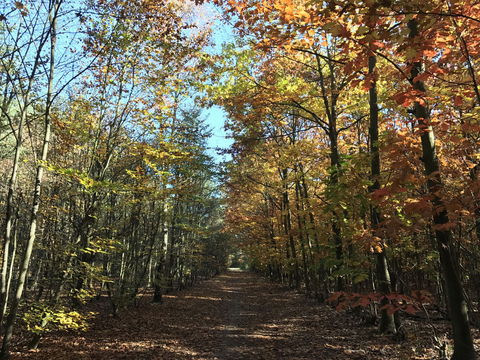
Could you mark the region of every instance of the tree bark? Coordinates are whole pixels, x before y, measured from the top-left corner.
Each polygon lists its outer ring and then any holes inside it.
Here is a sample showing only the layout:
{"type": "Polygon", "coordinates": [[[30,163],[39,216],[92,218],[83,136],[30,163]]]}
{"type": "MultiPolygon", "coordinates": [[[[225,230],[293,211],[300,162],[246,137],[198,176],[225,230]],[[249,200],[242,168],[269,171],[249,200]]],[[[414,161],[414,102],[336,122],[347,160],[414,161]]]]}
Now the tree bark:
{"type": "MultiPolygon", "coordinates": [[[[381,171],[381,163],[379,149],[379,122],[378,99],[376,85],[376,80],[372,77],[369,93],[369,101],[370,123],[369,130],[371,165],[371,176],[373,183],[370,187],[370,193],[380,189],[380,184],[379,179],[381,171]]],[[[384,295],[391,293],[391,284],[386,252],[386,248],[384,245],[384,239],[382,239],[379,250],[375,252],[376,262],[376,269],[380,292],[384,295]]],[[[396,333],[396,328],[393,314],[388,313],[387,309],[382,309],[379,327],[380,333],[396,333]]],[[[377,206],[371,205],[371,218],[372,234],[381,239],[382,235],[379,232],[379,226],[381,217],[381,213],[377,206]]],[[[370,55],[368,60],[369,70],[369,74],[373,77],[375,76],[376,58],[374,55],[370,55]]],[[[382,307],[390,302],[385,296],[381,302],[382,307]]]]}
{"type": "MultiPolygon", "coordinates": [[[[468,318],[468,310],[466,301],[464,297],[464,289],[457,271],[458,267],[458,259],[452,250],[452,234],[449,228],[449,217],[441,193],[443,188],[438,157],[437,158],[435,140],[433,129],[429,122],[429,111],[424,101],[416,101],[414,105],[414,111],[421,134],[422,152],[422,158],[427,178],[427,185],[434,211],[433,217],[434,227],[442,271],[445,281],[448,308],[453,331],[454,349],[452,360],[472,360],[476,358],[468,318]]],[[[422,81],[415,80],[422,71],[422,62],[416,62],[412,65],[411,78],[414,90],[425,95],[426,89],[422,81]]],[[[413,42],[419,34],[417,19],[413,19],[408,21],[409,37],[413,42]]]]}
{"type": "Polygon", "coordinates": [[[281,177],[283,182],[282,205],[282,213],[284,232],[288,239],[288,243],[287,248],[289,251],[290,257],[292,260],[293,270],[292,274],[293,280],[293,287],[298,288],[300,284],[300,276],[297,253],[296,249],[295,242],[293,235],[291,231],[291,215],[289,198],[288,189],[287,177],[288,177],[287,169],[282,169],[281,173],[281,177]]]}
{"type": "Polygon", "coordinates": [[[6,324],[0,358],[8,358],[10,342],[13,333],[13,329],[16,318],[19,305],[23,295],[24,287],[26,282],[30,260],[36,238],[37,219],[40,206],[40,200],[44,170],[44,165],[47,160],[51,134],[51,118],[50,114],[52,105],[53,93],[53,85],[55,66],[56,28],[56,22],[61,0],[59,2],[55,1],[51,3],[51,7],[49,11],[50,35],[50,61],[47,90],[46,105],[44,120],[45,130],[40,161],[37,167],[31,212],[29,237],[26,246],[25,252],[22,259],[17,286],[15,294],[6,324]]]}

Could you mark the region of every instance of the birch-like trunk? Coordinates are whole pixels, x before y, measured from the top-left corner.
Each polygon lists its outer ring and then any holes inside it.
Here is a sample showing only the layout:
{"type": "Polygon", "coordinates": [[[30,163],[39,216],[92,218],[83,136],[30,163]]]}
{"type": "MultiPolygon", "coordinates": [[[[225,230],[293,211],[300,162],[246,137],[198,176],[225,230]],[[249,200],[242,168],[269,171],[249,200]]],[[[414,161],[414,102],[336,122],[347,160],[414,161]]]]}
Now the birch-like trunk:
{"type": "Polygon", "coordinates": [[[21,299],[22,299],[32,252],[36,238],[37,220],[40,207],[40,200],[44,170],[44,165],[47,160],[48,156],[49,145],[51,137],[51,119],[50,114],[52,105],[53,93],[53,85],[55,66],[56,28],[56,22],[59,8],[62,0],[57,1],[55,0],[50,5],[49,17],[50,29],[50,61],[47,90],[44,123],[45,130],[40,161],[37,165],[37,167],[31,212],[29,237],[26,246],[24,254],[21,260],[21,264],[17,286],[5,327],[5,332],[1,351],[0,358],[8,358],[10,342],[13,333],[13,329],[21,299]]]}

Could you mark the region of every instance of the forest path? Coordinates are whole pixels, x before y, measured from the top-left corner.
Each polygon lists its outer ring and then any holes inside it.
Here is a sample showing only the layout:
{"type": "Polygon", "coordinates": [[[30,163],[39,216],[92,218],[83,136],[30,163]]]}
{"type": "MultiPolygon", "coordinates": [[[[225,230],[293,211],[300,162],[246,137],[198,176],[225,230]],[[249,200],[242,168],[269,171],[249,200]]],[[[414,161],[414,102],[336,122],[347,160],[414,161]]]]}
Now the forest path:
{"type": "Polygon", "coordinates": [[[392,344],[391,340],[378,335],[374,327],[361,327],[351,318],[338,313],[326,306],[318,305],[313,301],[250,273],[230,271],[225,274],[204,282],[190,289],[166,296],[163,304],[150,304],[145,297],[139,307],[123,312],[118,319],[102,315],[95,320],[88,332],[81,334],[50,334],[42,342],[38,350],[13,354],[13,359],[76,359],[183,359],[227,360],[294,359],[407,359],[408,345],[392,344]]]}

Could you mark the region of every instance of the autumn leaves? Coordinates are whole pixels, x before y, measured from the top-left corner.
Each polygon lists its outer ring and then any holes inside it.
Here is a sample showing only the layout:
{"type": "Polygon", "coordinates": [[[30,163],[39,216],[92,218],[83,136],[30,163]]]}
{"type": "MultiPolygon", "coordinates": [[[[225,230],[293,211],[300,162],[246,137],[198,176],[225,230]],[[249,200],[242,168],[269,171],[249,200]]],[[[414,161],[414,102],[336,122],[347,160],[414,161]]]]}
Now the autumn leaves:
{"type": "Polygon", "coordinates": [[[226,13],[242,19],[236,25],[254,53],[250,59],[243,59],[240,51],[236,54],[237,68],[225,70],[225,76],[238,79],[238,89],[219,86],[218,100],[230,113],[237,148],[230,174],[231,230],[244,234],[243,247],[250,255],[253,266],[279,280],[300,286],[319,297],[335,290],[376,291],[383,293],[427,288],[433,293],[447,293],[455,334],[455,359],[470,359],[474,357],[466,318],[452,313],[466,314],[466,303],[462,293],[475,291],[469,279],[479,271],[466,254],[475,249],[478,206],[478,177],[471,172],[478,166],[472,155],[478,152],[478,32],[479,7],[467,1],[437,2],[321,1],[226,1],[226,13]],[[438,275],[447,282],[434,286],[428,283],[438,275]],[[375,260],[366,252],[368,248],[379,249],[375,260]],[[437,262],[443,267],[439,274],[435,269],[437,262]],[[376,60],[369,70],[370,59],[376,60]],[[411,273],[417,266],[423,269],[411,273]]]}

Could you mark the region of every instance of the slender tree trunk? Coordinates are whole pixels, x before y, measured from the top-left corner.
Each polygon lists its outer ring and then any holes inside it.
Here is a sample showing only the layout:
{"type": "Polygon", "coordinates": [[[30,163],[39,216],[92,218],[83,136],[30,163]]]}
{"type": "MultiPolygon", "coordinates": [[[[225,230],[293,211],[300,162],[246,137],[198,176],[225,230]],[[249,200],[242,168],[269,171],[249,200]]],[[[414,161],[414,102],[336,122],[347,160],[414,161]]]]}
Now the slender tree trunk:
{"type": "MultiPolygon", "coordinates": [[[[147,258],[144,262],[140,276],[137,276],[134,280],[134,294],[138,293],[138,291],[146,277],[148,287],[150,284],[150,272],[152,260],[153,252],[159,231],[161,222],[161,216],[157,216],[157,220],[153,222],[153,228],[150,234],[150,242],[148,246],[147,254],[147,258]]],[[[156,211],[155,207],[153,206],[151,211],[156,211]]],[[[139,260],[135,261],[139,263],[139,260]]]]}
{"type": "Polygon", "coordinates": [[[300,174],[300,186],[301,194],[302,198],[305,203],[306,211],[308,211],[308,223],[307,230],[309,234],[313,234],[313,244],[313,248],[315,255],[312,254],[312,265],[316,270],[314,278],[316,283],[314,287],[315,295],[319,301],[324,301],[324,294],[321,294],[320,290],[322,281],[325,281],[326,276],[324,267],[322,261],[315,261],[315,258],[320,256],[321,249],[320,248],[320,243],[315,222],[315,218],[311,208],[310,198],[304,170],[302,162],[299,164],[300,174]]]}
{"type": "Polygon", "coordinates": [[[168,214],[167,202],[165,202],[163,206],[163,224],[162,228],[163,240],[159,249],[160,253],[160,258],[156,261],[158,261],[155,271],[154,288],[154,293],[152,301],[154,303],[162,303],[163,290],[165,278],[165,271],[164,269],[166,257],[166,250],[168,246],[169,242],[169,227],[167,214],[168,214]]]}
{"type": "MultiPolygon", "coordinates": [[[[339,179],[341,166],[338,145],[337,112],[337,103],[339,95],[337,87],[334,63],[329,60],[325,60],[329,70],[328,80],[329,84],[329,90],[327,90],[327,79],[321,64],[322,60],[318,53],[316,55],[317,69],[319,76],[320,91],[328,122],[328,128],[324,128],[330,142],[330,160],[331,172],[329,184],[329,189],[333,195],[338,191],[339,179]]],[[[343,269],[343,246],[341,224],[341,216],[337,211],[333,211],[331,226],[333,243],[335,247],[336,271],[343,269]]],[[[344,277],[339,274],[336,278],[336,288],[341,292],[344,288],[344,277]]],[[[327,46],[327,56],[331,55],[327,46]]]]}
{"type": "Polygon", "coordinates": [[[58,11],[60,4],[55,0],[51,5],[49,16],[50,28],[50,63],[45,114],[45,130],[40,161],[37,166],[33,198],[33,202],[31,212],[29,236],[24,254],[21,263],[17,287],[8,318],[6,324],[0,358],[8,358],[10,342],[13,333],[13,329],[21,299],[22,299],[32,252],[36,237],[37,219],[40,206],[40,200],[44,170],[44,165],[47,160],[50,140],[51,136],[51,120],[50,113],[52,105],[53,91],[53,85],[55,65],[56,31],[56,22],[58,11]]]}
{"type": "Polygon", "coordinates": [[[177,241],[178,232],[176,230],[176,226],[178,211],[178,200],[175,200],[173,205],[171,223],[170,221],[167,241],[165,252],[164,272],[163,277],[164,285],[164,292],[167,293],[173,289],[173,283],[175,272],[175,249],[177,241]]]}
{"type": "MultiPolygon", "coordinates": [[[[464,297],[464,290],[458,272],[458,259],[452,251],[452,234],[449,228],[449,217],[441,194],[443,187],[440,171],[439,161],[436,153],[435,140],[433,129],[429,122],[429,111],[424,102],[415,101],[414,107],[415,114],[421,134],[422,152],[422,159],[424,163],[427,179],[427,186],[434,210],[433,220],[442,271],[445,281],[448,308],[453,330],[454,350],[452,360],[472,360],[476,358],[468,318],[468,310],[466,301],[464,297]]],[[[422,71],[422,62],[415,62],[412,67],[411,74],[411,79],[414,89],[422,94],[427,93],[422,81],[415,80],[422,71]]],[[[409,37],[413,42],[419,34],[417,19],[413,19],[408,22],[409,37]]]]}
{"type": "MultiPolygon", "coordinates": [[[[474,220],[475,232],[477,239],[477,241],[480,241],[480,191],[477,189],[473,189],[472,192],[474,199],[474,208],[475,206],[474,215],[475,213],[474,220]]],[[[480,181],[480,164],[476,164],[470,171],[470,179],[475,183],[480,181]]]]}
{"type": "Polygon", "coordinates": [[[281,256],[281,249],[279,249],[277,243],[275,239],[275,228],[274,224],[273,219],[275,215],[275,208],[274,210],[275,205],[272,199],[269,195],[266,195],[265,198],[267,213],[268,218],[269,216],[269,232],[271,244],[275,255],[272,260],[273,274],[274,279],[283,283],[283,271],[280,263],[277,256],[281,256]]]}
{"type": "Polygon", "coordinates": [[[288,239],[287,249],[289,249],[289,252],[293,267],[292,277],[293,279],[293,287],[298,288],[300,284],[300,275],[297,254],[295,242],[291,229],[291,214],[289,200],[287,178],[288,174],[286,169],[282,169],[281,174],[282,179],[283,183],[282,204],[282,212],[284,231],[288,239]]]}
{"type": "Polygon", "coordinates": [[[1,304],[0,321],[0,333],[2,328],[3,320],[7,306],[7,279],[10,249],[14,219],[14,196],[16,191],[17,181],[20,159],[20,155],[23,139],[23,126],[26,120],[27,104],[28,99],[24,99],[24,107],[21,111],[18,127],[18,132],[16,135],[16,140],[15,151],[13,161],[12,171],[9,179],[6,206],[5,226],[2,259],[2,268],[0,282],[0,300],[1,304]]]}
{"type": "Polygon", "coordinates": [[[8,274],[6,280],[5,299],[4,297],[2,312],[2,319],[6,313],[9,296],[13,275],[13,271],[16,255],[17,246],[18,228],[18,208],[17,213],[14,225],[14,230],[12,236],[13,241],[13,245],[12,250],[10,255],[10,263],[8,267],[8,274]]]}
{"type": "MultiPolygon", "coordinates": [[[[306,291],[307,295],[309,295],[311,291],[311,287],[310,270],[311,266],[310,259],[312,258],[311,253],[311,245],[309,241],[304,215],[301,213],[305,210],[302,209],[300,189],[300,185],[298,180],[295,180],[295,191],[297,226],[298,226],[300,245],[302,255],[303,271],[305,283],[306,291]],[[308,253],[306,252],[308,247],[308,253]]],[[[295,169],[296,175],[297,173],[297,169],[295,169]]]]}
{"type": "MultiPolygon", "coordinates": [[[[44,31],[40,37],[38,46],[35,53],[33,66],[31,72],[27,78],[27,83],[21,93],[20,115],[16,137],[16,142],[11,175],[8,182],[5,223],[3,248],[2,257],[2,270],[0,278],[0,332],[3,332],[3,319],[5,315],[2,309],[6,308],[6,300],[7,296],[6,291],[8,260],[9,249],[11,241],[14,212],[14,198],[16,190],[21,151],[23,142],[23,127],[26,122],[30,99],[30,94],[32,89],[33,83],[42,59],[42,51],[49,38],[49,31],[44,31]]],[[[10,100],[4,99],[1,113],[11,120],[6,111],[7,105],[10,100]]],[[[10,60],[10,64],[13,64],[17,52],[13,51],[10,60]]],[[[7,72],[7,79],[11,80],[11,75],[7,72]]],[[[20,94],[16,93],[17,98],[20,98],[20,94]]],[[[18,85],[23,88],[23,83],[18,85]]],[[[30,41],[34,41],[32,37],[30,41]]]]}
{"type": "MultiPolygon", "coordinates": [[[[331,191],[335,194],[338,190],[337,188],[339,184],[340,159],[338,149],[338,134],[335,127],[332,123],[329,131],[330,143],[330,149],[331,169],[332,173],[330,177],[330,181],[331,191]]],[[[333,240],[335,248],[335,256],[337,263],[337,271],[343,268],[343,246],[341,230],[341,219],[338,212],[334,211],[332,222],[332,226],[333,240]]],[[[336,281],[336,286],[338,291],[342,291],[344,288],[344,280],[342,275],[338,275],[336,281]]]]}
{"type": "MultiPolygon", "coordinates": [[[[371,175],[373,183],[370,188],[370,192],[374,192],[380,188],[380,184],[379,179],[381,170],[381,166],[379,148],[379,133],[378,129],[379,123],[378,100],[376,86],[376,80],[372,80],[369,92],[370,124],[369,130],[371,162],[371,175]]],[[[376,269],[380,292],[384,295],[391,293],[391,287],[390,276],[386,253],[386,248],[384,244],[385,239],[381,239],[380,250],[376,252],[376,269]]],[[[380,325],[379,328],[381,333],[396,333],[396,328],[393,314],[389,314],[385,308],[381,313],[380,325]]],[[[371,210],[371,220],[372,232],[380,238],[384,235],[379,232],[379,227],[381,216],[378,206],[372,205],[371,210]]],[[[374,76],[376,64],[376,57],[372,54],[369,58],[369,74],[374,76]]],[[[381,302],[382,306],[389,303],[388,299],[384,297],[381,302]]]]}

